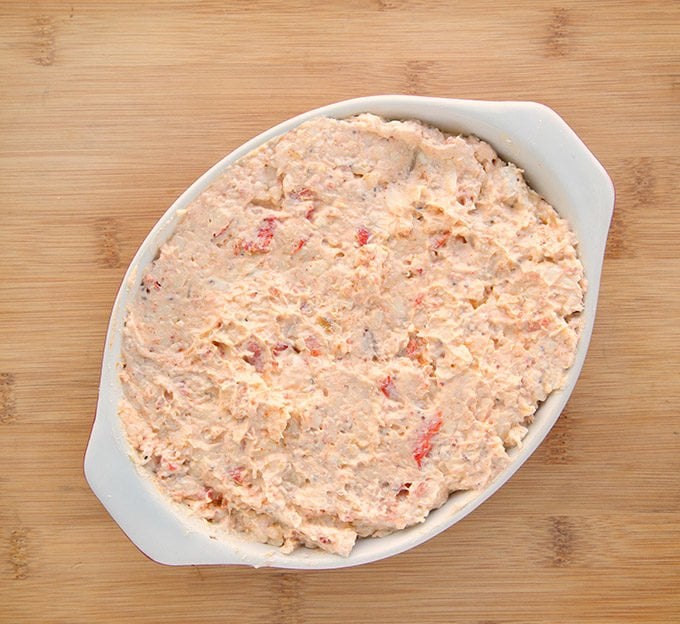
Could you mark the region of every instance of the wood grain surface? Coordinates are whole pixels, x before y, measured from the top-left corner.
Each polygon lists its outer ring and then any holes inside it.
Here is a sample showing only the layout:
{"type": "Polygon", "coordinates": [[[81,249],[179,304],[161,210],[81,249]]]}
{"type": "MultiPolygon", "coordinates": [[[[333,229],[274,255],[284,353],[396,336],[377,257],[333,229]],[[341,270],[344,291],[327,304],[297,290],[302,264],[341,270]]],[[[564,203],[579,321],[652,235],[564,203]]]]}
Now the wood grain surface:
{"type": "Polygon", "coordinates": [[[440,2],[377,0],[364,2],[1,2],[0,9],[0,619],[1,623],[186,622],[382,622],[488,624],[555,622],[680,622],[680,154],[680,6],[676,1],[555,2],[440,2]],[[543,445],[506,486],[458,525],[409,553],[358,569],[309,573],[227,567],[164,568],[146,559],[121,532],[88,489],[81,467],[95,408],[102,347],[110,309],[126,265],[152,225],[183,189],[218,159],[255,134],[299,112],[348,97],[395,92],[465,98],[538,100],[555,108],[578,133],[610,172],[617,190],[617,204],[606,257],[598,319],[585,369],[566,411],[543,445]]]}

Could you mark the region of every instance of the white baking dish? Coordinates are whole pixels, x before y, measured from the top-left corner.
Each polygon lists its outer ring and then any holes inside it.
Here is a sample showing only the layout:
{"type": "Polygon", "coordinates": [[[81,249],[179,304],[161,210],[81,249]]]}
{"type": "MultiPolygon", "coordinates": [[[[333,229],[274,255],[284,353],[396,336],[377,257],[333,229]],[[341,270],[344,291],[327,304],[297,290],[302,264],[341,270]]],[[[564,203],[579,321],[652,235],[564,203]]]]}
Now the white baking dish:
{"type": "Polygon", "coordinates": [[[466,516],[505,483],[541,443],[561,413],[581,371],[593,327],[605,244],[614,204],[614,188],[605,170],[571,129],[553,110],[533,102],[488,102],[397,95],[368,97],[348,100],[310,111],[280,124],[242,145],[206,172],[178,198],[150,232],[133,259],[115,301],[106,339],[96,416],[85,458],[85,474],[91,488],[118,524],[139,549],[159,563],[175,565],[198,564],[239,564],[307,569],[337,568],[362,564],[400,553],[428,540],[466,516]],[[116,413],[121,395],[118,371],[124,313],[145,266],[152,262],[160,245],[171,236],[180,214],[226,167],[266,141],[317,115],[344,117],[366,111],[392,119],[416,118],[448,132],[476,135],[490,143],[502,157],[524,169],[529,184],[544,196],[571,224],[579,240],[579,247],[589,286],[585,302],[584,327],[575,360],[563,390],[553,393],[541,406],[520,450],[510,451],[512,461],[505,471],[483,491],[453,494],[442,508],[432,512],[423,524],[384,537],[359,540],[348,559],[316,550],[300,549],[286,556],[275,547],[246,541],[235,537],[211,538],[208,525],[183,517],[134,466],[116,413]]]}

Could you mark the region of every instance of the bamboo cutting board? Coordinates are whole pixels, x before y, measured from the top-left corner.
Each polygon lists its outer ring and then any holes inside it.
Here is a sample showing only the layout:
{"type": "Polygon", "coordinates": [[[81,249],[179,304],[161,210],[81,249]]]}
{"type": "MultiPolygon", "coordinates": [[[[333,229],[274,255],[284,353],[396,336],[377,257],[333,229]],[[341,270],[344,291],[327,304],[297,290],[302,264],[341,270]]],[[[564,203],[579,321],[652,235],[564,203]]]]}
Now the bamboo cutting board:
{"type": "Polygon", "coordinates": [[[680,622],[680,322],[680,183],[680,5],[674,1],[461,3],[390,0],[338,2],[260,2],[3,2],[0,8],[0,576],[0,622],[83,623],[128,620],[138,623],[235,622],[439,622],[511,624],[546,622],[680,622]],[[316,573],[212,567],[164,568],[144,558],[124,536],[85,485],[81,464],[95,408],[101,354],[108,316],[125,267],[148,230],[182,190],[218,159],[255,134],[299,112],[347,97],[394,92],[468,98],[537,100],[552,106],[575,129],[609,171],[617,189],[617,205],[606,256],[598,320],[584,371],[567,409],[543,445],[511,481],[464,521],[411,552],[362,568],[316,573]]]}

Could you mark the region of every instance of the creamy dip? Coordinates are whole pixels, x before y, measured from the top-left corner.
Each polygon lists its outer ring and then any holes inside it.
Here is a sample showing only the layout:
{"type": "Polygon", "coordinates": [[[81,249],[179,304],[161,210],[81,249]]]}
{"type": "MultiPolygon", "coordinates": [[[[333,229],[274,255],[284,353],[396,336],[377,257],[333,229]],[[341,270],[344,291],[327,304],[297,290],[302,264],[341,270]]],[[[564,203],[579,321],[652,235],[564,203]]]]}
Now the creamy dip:
{"type": "Polygon", "coordinates": [[[291,550],[302,544],[347,556],[358,537],[384,535],[422,521],[454,491],[482,489],[509,463],[507,449],[521,443],[539,403],[562,384],[574,357],[581,324],[585,281],[574,234],[551,206],[526,185],[520,169],[501,160],[490,146],[474,137],[450,136],[416,121],[387,121],[365,114],[345,120],[316,118],[268,142],[229,167],[192,205],[141,281],[141,288],[128,310],[123,336],[120,416],[136,459],[165,495],[215,526],[291,550]]]}

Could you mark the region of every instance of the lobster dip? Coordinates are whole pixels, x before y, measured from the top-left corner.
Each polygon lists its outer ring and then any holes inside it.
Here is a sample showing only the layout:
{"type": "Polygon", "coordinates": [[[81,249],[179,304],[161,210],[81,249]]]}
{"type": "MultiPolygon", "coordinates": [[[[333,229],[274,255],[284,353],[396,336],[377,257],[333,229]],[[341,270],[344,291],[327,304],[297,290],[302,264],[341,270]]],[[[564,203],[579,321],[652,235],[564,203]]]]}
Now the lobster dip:
{"type": "Polygon", "coordinates": [[[454,491],[482,489],[509,463],[507,449],[520,445],[539,403],[560,386],[573,360],[581,327],[585,280],[574,233],[554,209],[525,183],[521,169],[500,159],[489,145],[472,136],[450,136],[417,121],[389,121],[366,113],[349,119],[316,118],[264,144],[232,165],[194,201],[141,279],[141,286],[127,312],[123,338],[121,378],[124,394],[118,411],[135,460],[165,496],[218,529],[282,547],[285,553],[304,545],[347,556],[358,537],[381,536],[421,522],[454,491]]]}

